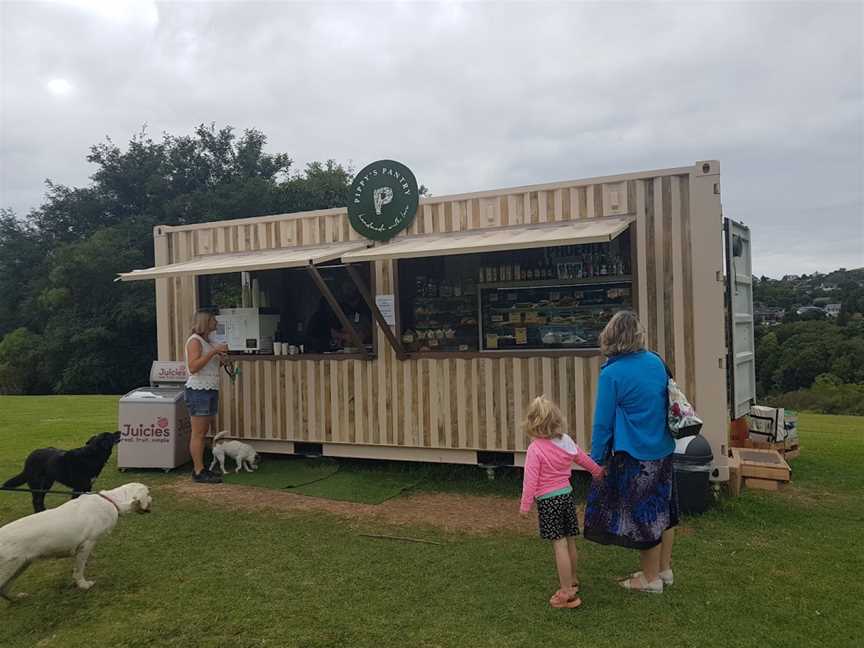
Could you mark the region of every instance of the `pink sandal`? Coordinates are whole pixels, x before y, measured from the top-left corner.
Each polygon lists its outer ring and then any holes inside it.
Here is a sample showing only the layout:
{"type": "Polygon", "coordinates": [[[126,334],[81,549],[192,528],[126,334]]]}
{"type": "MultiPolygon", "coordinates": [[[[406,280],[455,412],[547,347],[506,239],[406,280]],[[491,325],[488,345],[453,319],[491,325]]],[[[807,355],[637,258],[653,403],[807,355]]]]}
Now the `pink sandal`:
{"type": "Polygon", "coordinates": [[[582,603],[581,599],[572,592],[572,588],[570,592],[560,589],[549,599],[550,606],[554,608],[564,608],[571,609],[578,608],[582,603]]]}

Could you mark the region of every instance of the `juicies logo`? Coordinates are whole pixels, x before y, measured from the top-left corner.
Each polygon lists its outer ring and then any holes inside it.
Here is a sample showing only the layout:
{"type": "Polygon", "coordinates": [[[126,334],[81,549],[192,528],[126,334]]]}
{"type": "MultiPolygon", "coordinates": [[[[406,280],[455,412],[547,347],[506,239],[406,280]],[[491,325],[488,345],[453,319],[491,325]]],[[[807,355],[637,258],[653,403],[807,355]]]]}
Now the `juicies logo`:
{"type": "Polygon", "coordinates": [[[390,160],[381,160],[368,165],[357,174],[352,184],[348,210],[349,222],[356,231],[367,238],[379,241],[388,240],[409,225],[415,217],[419,201],[418,185],[415,176],[404,164],[390,160]]]}
{"type": "Polygon", "coordinates": [[[171,432],[169,421],[166,417],[159,417],[151,424],[123,424],[121,432],[121,440],[125,441],[166,443],[170,440],[171,432]]]}

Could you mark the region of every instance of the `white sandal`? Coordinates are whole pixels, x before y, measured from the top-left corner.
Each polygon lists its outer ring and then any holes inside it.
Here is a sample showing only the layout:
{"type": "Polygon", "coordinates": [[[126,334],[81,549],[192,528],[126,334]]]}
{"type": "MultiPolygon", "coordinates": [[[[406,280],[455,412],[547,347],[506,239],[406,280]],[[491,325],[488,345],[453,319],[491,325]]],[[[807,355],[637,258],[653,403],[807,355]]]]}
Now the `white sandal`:
{"type": "Polygon", "coordinates": [[[644,574],[640,573],[638,575],[620,582],[619,585],[627,591],[641,592],[659,594],[663,594],[663,582],[661,578],[658,578],[651,582],[646,581],[644,574]],[[634,585],[633,581],[638,581],[638,586],[634,585]]]}
{"type": "MultiPolygon", "coordinates": [[[[664,587],[673,585],[674,581],[674,577],[672,569],[670,569],[658,572],[658,574],[663,583],[664,587]]],[[[626,577],[620,578],[617,580],[622,581],[627,580],[631,578],[637,578],[644,573],[641,571],[637,571],[626,577]]]]}

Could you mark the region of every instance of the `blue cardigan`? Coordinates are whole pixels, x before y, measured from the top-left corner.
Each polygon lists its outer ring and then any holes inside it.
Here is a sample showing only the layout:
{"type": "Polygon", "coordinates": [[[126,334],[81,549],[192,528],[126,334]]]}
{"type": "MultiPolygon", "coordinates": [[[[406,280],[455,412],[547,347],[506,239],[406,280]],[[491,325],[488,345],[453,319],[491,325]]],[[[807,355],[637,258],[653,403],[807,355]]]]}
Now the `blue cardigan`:
{"type": "Polygon", "coordinates": [[[647,350],[613,357],[603,365],[600,374],[592,433],[591,456],[598,463],[606,462],[611,451],[623,451],[640,460],[654,460],[664,458],[674,451],[675,443],[667,428],[667,376],[665,366],[659,357],[647,350]]]}

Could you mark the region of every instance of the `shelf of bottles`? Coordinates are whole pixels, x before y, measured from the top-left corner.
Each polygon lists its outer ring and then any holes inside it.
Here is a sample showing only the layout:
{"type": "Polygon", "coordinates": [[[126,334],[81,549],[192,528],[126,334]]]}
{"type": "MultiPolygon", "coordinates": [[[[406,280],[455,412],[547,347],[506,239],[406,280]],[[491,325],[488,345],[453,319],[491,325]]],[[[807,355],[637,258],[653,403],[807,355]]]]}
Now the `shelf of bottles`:
{"type": "Polygon", "coordinates": [[[478,273],[478,279],[481,284],[498,284],[521,283],[534,285],[538,282],[583,280],[587,279],[602,280],[606,278],[629,277],[630,271],[630,258],[618,245],[603,244],[572,246],[560,246],[533,251],[536,258],[493,264],[482,264],[478,273]]]}
{"type": "Polygon", "coordinates": [[[408,352],[529,350],[536,349],[581,349],[598,347],[598,334],[616,311],[632,307],[633,301],[629,237],[625,235],[609,243],[538,248],[451,257],[437,263],[416,261],[400,266],[403,329],[400,334],[403,345],[408,352]]]}
{"type": "Polygon", "coordinates": [[[599,333],[616,311],[632,307],[632,282],[629,249],[625,242],[614,241],[610,243],[547,248],[534,252],[534,258],[522,258],[519,263],[491,264],[482,265],[478,273],[480,317],[479,347],[483,351],[550,349],[586,349],[599,347],[599,333]]]}

